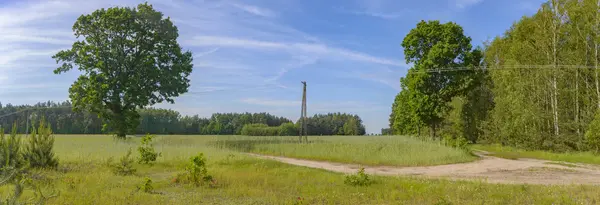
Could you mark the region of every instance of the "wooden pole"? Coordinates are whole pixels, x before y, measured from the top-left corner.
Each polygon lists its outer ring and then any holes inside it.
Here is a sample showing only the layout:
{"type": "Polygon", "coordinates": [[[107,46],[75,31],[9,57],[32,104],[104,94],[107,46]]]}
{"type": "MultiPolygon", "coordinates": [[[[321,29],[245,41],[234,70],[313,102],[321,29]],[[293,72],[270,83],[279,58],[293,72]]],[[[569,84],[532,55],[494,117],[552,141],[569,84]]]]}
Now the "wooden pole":
{"type": "Polygon", "coordinates": [[[308,134],[307,127],[307,120],[306,93],[306,82],[304,81],[302,81],[303,87],[302,103],[301,114],[300,123],[301,121],[300,130],[300,134],[299,139],[301,143],[304,135],[304,141],[307,142],[308,142],[307,135],[308,134]]]}

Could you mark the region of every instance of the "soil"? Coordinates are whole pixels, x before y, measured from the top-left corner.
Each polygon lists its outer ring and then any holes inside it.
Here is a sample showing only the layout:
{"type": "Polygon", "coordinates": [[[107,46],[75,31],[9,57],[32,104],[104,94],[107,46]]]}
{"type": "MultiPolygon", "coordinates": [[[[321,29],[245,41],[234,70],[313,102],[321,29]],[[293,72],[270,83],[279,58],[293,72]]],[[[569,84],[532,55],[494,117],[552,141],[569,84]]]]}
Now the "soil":
{"type": "Polygon", "coordinates": [[[479,156],[480,160],[466,163],[417,167],[368,166],[330,162],[299,159],[285,157],[250,154],[250,155],[261,158],[275,160],[284,163],[348,174],[355,173],[362,167],[367,174],[389,176],[414,176],[436,178],[443,178],[453,180],[473,180],[491,183],[516,184],[570,185],[575,184],[600,185],[600,166],[575,163],[568,163],[564,162],[556,163],[552,161],[522,158],[514,160],[489,156],[487,152],[477,151],[475,154],[479,156]]]}

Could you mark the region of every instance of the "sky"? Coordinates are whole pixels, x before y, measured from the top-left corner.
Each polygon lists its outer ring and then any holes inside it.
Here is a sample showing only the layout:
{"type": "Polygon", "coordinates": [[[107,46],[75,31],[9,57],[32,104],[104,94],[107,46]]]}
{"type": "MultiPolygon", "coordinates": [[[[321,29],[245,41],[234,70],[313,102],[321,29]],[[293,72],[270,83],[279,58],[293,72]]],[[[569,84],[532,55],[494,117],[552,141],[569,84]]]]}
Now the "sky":
{"type": "MultiPolygon", "coordinates": [[[[216,112],[267,112],[296,121],[301,113],[302,81],[307,81],[307,112],[309,116],[321,113],[342,112],[360,115],[369,133],[380,133],[381,128],[387,127],[393,101],[400,88],[399,80],[410,67],[404,59],[401,44],[403,38],[420,20],[454,21],[463,27],[466,35],[471,37],[475,46],[504,33],[512,24],[523,16],[535,13],[542,0],[266,0],[152,0],[147,2],[172,20],[179,29],[178,43],[186,50],[192,51],[194,59],[189,92],[175,99],[175,104],[161,103],[154,107],[173,109],[185,115],[198,115],[207,117],[216,112]]],[[[97,9],[118,6],[132,7],[145,1],[129,0],[66,0],[46,1],[0,0],[0,103],[5,104],[32,104],[43,101],[68,101],[68,89],[80,74],[77,70],[58,75],[51,72],[58,66],[51,56],[61,50],[68,49],[76,39],[72,30],[73,23],[81,14],[88,14],[97,9]]]]}

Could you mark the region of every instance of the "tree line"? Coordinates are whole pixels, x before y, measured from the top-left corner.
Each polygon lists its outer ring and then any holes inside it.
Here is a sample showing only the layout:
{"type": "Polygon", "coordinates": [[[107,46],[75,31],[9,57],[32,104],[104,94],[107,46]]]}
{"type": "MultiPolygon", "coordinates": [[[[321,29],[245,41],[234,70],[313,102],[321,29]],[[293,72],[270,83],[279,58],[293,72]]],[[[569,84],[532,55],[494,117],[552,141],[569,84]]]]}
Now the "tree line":
{"type": "Polygon", "coordinates": [[[600,79],[598,70],[600,57],[600,0],[551,0],[542,4],[535,15],[523,17],[512,25],[505,33],[484,44],[484,48],[472,50],[469,37],[464,35],[460,26],[451,22],[443,24],[436,21],[421,22],[407,35],[402,44],[407,62],[414,64],[405,77],[401,79],[402,91],[396,96],[390,117],[390,131],[395,134],[427,134],[434,137],[465,138],[472,142],[498,143],[528,149],[540,149],[560,151],[596,149],[596,135],[591,128],[596,123],[600,123],[600,119],[594,120],[600,108],[600,79]]]}
{"type": "MultiPolygon", "coordinates": [[[[147,108],[138,110],[140,122],[130,134],[161,134],[216,135],[240,135],[245,125],[259,125],[263,127],[272,127],[277,130],[282,125],[284,135],[297,135],[299,123],[294,123],[289,119],[272,115],[268,113],[215,113],[209,118],[204,118],[197,115],[190,116],[182,115],[178,112],[170,109],[147,108]]],[[[110,127],[103,128],[103,122],[97,115],[86,111],[73,112],[71,103],[67,101],[58,103],[49,101],[30,105],[22,105],[0,104],[0,125],[5,131],[10,132],[15,122],[19,133],[26,133],[27,121],[29,115],[29,128],[43,116],[53,132],[59,134],[102,134],[111,132],[110,127]]],[[[320,114],[306,119],[310,135],[365,135],[365,130],[362,121],[357,115],[338,113],[320,114]]]]}

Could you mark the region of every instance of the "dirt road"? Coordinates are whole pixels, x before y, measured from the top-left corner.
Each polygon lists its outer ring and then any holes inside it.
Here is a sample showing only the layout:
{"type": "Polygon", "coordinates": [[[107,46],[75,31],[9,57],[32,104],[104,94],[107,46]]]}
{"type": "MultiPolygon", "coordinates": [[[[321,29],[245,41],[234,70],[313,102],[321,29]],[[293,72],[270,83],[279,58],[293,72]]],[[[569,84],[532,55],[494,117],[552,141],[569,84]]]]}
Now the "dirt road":
{"type": "MultiPolygon", "coordinates": [[[[375,175],[398,176],[416,176],[442,178],[457,180],[479,180],[491,183],[520,184],[537,184],[556,185],[583,184],[600,185],[600,166],[582,164],[564,163],[569,165],[552,164],[551,161],[531,159],[524,159],[512,160],[489,156],[484,152],[478,152],[476,154],[482,158],[477,161],[466,163],[433,166],[415,167],[363,166],[366,173],[375,175]]],[[[250,155],[261,158],[275,160],[284,163],[326,170],[343,173],[355,173],[360,169],[361,165],[308,160],[252,154],[250,155]]]]}

